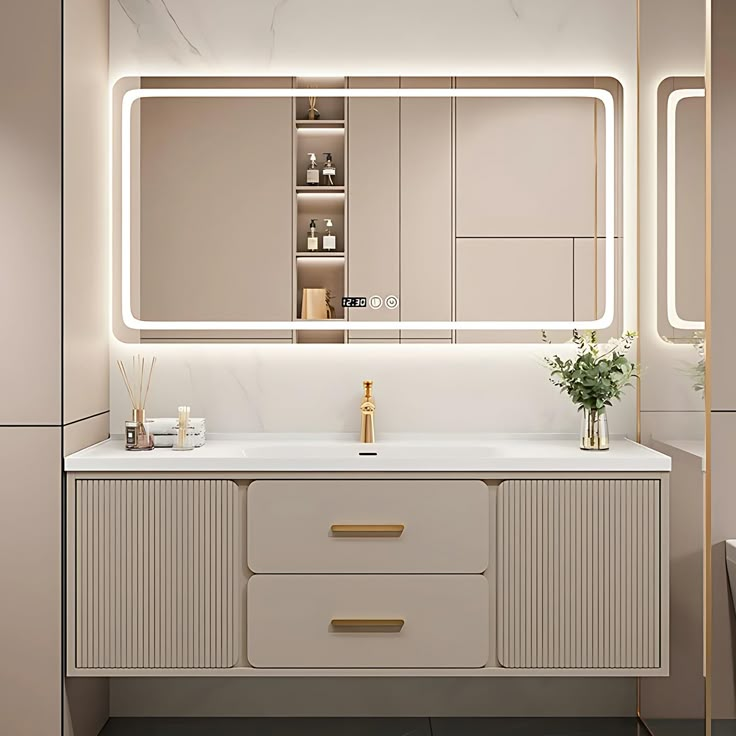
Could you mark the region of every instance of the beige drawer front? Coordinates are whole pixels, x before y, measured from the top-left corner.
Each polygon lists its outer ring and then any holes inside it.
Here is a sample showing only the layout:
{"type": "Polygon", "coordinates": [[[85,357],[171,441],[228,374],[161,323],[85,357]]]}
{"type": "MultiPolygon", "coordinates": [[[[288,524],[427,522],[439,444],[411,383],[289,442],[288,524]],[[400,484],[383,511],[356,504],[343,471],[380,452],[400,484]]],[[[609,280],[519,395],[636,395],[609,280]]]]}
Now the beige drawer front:
{"type": "Polygon", "coordinates": [[[489,648],[489,593],[487,580],[481,575],[255,575],[248,582],[247,623],[248,660],[256,668],[477,668],[487,664],[489,648]]]}
{"type": "Polygon", "coordinates": [[[480,573],[487,568],[489,556],[489,489],[482,481],[422,480],[321,480],[254,481],[248,488],[248,566],[256,573],[480,573]]]}

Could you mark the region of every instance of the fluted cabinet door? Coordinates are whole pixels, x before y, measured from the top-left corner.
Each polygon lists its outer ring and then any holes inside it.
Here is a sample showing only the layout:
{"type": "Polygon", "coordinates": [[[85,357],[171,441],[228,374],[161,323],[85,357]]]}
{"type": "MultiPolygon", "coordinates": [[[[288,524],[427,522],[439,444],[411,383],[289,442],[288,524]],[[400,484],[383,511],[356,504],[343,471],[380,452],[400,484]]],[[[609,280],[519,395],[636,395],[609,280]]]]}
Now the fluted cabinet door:
{"type": "Polygon", "coordinates": [[[240,631],[239,560],[239,497],[237,484],[228,481],[170,480],[110,480],[77,480],[73,498],[74,592],[75,625],[73,646],[74,666],[79,669],[102,668],[230,668],[238,659],[240,631]]]}
{"type": "Polygon", "coordinates": [[[658,480],[518,480],[501,483],[498,495],[498,654],[501,665],[510,668],[552,668],[655,669],[662,666],[662,605],[663,555],[661,551],[661,488],[658,480]]]}

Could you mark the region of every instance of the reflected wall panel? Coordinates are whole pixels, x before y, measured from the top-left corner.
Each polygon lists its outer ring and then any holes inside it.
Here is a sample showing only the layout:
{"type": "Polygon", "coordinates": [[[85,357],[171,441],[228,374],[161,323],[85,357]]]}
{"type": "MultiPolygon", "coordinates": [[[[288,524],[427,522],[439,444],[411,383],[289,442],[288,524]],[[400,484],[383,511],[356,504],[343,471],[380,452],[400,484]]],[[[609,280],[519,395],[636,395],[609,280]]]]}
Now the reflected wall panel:
{"type": "Polygon", "coordinates": [[[593,235],[595,203],[595,108],[592,100],[572,98],[458,98],[457,103],[457,236],[462,237],[502,236],[509,237],[556,237],[593,235]]]}
{"type": "MultiPolygon", "coordinates": [[[[573,238],[463,238],[456,241],[457,320],[496,321],[569,320],[573,319],[573,238]]],[[[528,342],[541,340],[541,333],[509,330],[505,331],[457,331],[457,342],[528,342]]]]}
{"type": "MultiPolygon", "coordinates": [[[[348,293],[352,296],[400,296],[399,242],[400,238],[400,100],[396,98],[351,98],[348,102],[348,293]]],[[[401,318],[400,309],[388,309],[385,304],[378,309],[351,309],[348,316],[351,321],[375,321],[396,322],[401,318]]],[[[350,87],[398,87],[398,79],[350,78],[350,87]]],[[[399,338],[399,331],[388,329],[369,333],[351,331],[348,338],[399,338]]]]}
{"type": "MultiPolygon", "coordinates": [[[[453,101],[449,98],[402,98],[400,104],[400,256],[401,320],[451,321],[453,292],[453,186],[454,172],[452,146],[453,138],[453,101]]],[[[402,330],[401,339],[413,339],[451,338],[450,330],[420,331],[402,330]]],[[[410,78],[402,78],[402,87],[423,87],[420,81],[410,78]]],[[[428,83],[435,87],[448,88],[450,79],[431,79],[428,83]]]]}

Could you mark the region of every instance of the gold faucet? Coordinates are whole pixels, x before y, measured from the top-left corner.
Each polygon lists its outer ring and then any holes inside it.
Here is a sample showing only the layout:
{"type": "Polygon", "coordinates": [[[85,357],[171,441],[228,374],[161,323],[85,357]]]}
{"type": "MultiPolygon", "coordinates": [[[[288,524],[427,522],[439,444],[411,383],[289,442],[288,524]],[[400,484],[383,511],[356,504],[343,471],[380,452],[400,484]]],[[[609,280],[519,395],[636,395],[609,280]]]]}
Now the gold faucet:
{"type": "Polygon", "coordinates": [[[363,381],[364,391],[364,396],[360,406],[361,416],[361,434],[360,441],[363,443],[373,443],[375,440],[375,431],[374,422],[375,404],[373,399],[372,390],[373,381],[368,380],[363,381]]]}

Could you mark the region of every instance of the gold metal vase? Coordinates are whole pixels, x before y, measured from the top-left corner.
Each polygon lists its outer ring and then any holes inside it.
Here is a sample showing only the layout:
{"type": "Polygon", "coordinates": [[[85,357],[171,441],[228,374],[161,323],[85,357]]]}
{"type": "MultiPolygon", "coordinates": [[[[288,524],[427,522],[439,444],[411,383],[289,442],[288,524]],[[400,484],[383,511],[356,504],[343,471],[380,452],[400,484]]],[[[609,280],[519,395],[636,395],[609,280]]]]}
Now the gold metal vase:
{"type": "Polygon", "coordinates": [[[609,436],[607,415],[605,408],[596,410],[594,409],[583,408],[582,414],[580,434],[580,448],[584,450],[609,450],[609,436]]]}

